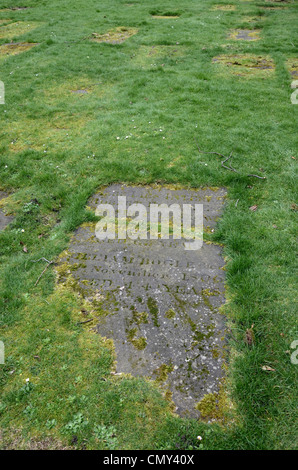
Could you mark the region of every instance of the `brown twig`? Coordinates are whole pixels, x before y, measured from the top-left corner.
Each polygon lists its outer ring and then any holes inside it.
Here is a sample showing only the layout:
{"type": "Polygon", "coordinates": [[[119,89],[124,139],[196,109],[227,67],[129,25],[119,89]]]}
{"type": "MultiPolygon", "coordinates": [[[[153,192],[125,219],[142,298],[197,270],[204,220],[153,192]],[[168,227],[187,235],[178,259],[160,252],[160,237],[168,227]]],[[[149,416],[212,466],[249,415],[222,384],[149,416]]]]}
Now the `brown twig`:
{"type": "Polygon", "coordinates": [[[267,178],[265,177],[263,177],[258,175],[252,174],[246,175],[249,177],[253,177],[261,179],[263,179],[263,180],[267,178]]]}
{"type": "Polygon", "coordinates": [[[35,263],[41,261],[45,261],[47,262],[47,266],[46,267],[42,272],[38,278],[34,285],[34,288],[38,284],[41,278],[46,271],[49,267],[50,265],[54,263],[54,261],[50,261],[43,257],[37,260],[30,260],[35,263]]]}
{"type": "Polygon", "coordinates": [[[223,164],[226,163],[231,157],[232,159],[232,152],[229,157],[228,157],[224,160],[221,162],[221,165],[222,167],[234,172],[238,173],[239,172],[230,165],[229,167],[223,164]]]}
{"type": "Polygon", "coordinates": [[[79,325],[80,324],[85,324],[90,322],[94,320],[92,317],[91,319],[90,319],[76,323],[79,325]]]}
{"type": "MultiPolygon", "coordinates": [[[[216,152],[210,152],[201,150],[196,139],[195,139],[198,149],[200,153],[216,155],[222,157],[223,159],[221,162],[221,166],[226,169],[234,172],[238,174],[240,173],[234,168],[230,165],[231,166],[226,166],[225,163],[229,161],[232,157],[232,153],[227,157],[224,155],[220,153],[216,152]]],[[[253,177],[261,179],[266,179],[266,177],[259,176],[254,174],[250,174],[246,176],[249,177],[253,177]]]]}
{"type": "Polygon", "coordinates": [[[46,271],[51,264],[53,264],[53,261],[49,262],[48,264],[39,277],[36,282],[34,286],[34,287],[37,286],[37,285],[40,280],[42,276],[46,271]]]}

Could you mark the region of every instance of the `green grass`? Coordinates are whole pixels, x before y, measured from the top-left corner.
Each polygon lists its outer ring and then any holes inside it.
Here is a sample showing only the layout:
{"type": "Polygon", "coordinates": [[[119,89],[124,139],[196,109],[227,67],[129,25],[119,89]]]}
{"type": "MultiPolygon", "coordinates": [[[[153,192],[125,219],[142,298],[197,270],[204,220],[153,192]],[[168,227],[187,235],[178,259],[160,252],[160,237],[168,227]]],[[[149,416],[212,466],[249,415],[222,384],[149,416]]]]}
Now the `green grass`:
{"type": "MultiPolygon", "coordinates": [[[[290,362],[290,345],[298,336],[295,318],[295,243],[296,216],[297,116],[298,107],[290,103],[292,77],[285,66],[287,59],[297,57],[297,4],[282,2],[285,8],[274,11],[263,7],[281,4],[262,1],[165,0],[161,2],[122,0],[20,1],[16,5],[33,7],[25,10],[0,11],[0,19],[35,24],[36,28],[15,37],[4,21],[9,37],[0,36],[0,78],[6,87],[6,104],[0,106],[0,188],[12,194],[5,202],[5,209],[15,214],[15,219],[0,236],[0,338],[6,345],[6,364],[0,367],[0,436],[2,448],[46,447],[59,448],[71,447],[97,449],[186,449],[198,447],[197,435],[201,435],[204,449],[297,449],[297,367],[290,362]],[[85,208],[88,198],[101,186],[113,182],[182,184],[189,187],[222,186],[228,188],[228,201],[223,218],[213,236],[214,240],[223,244],[227,267],[227,302],[225,309],[231,331],[226,390],[233,408],[223,422],[209,424],[203,421],[185,420],[172,415],[170,403],[155,384],[140,378],[113,375],[113,345],[91,331],[93,324],[77,324],[83,319],[81,299],[72,291],[55,285],[55,275],[51,265],[35,285],[46,264],[31,262],[42,257],[54,261],[66,247],[72,231],[82,223],[94,220],[93,214],[85,208]],[[272,57],[276,69],[267,75],[234,76],[229,68],[211,61],[220,54],[248,54],[272,57]],[[138,29],[138,33],[119,45],[91,42],[92,33],[104,34],[120,26],[138,29]],[[228,37],[229,30],[250,28],[261,29],[259,41],[236,41],[228,37]],[[13,42],[37,43],[31,49],[15,55],[2,56],[1,45],[13,42]],[[220,156],[199,153],[195,140],[205,150],[235,156],[230,162],[238,173],[222,168],[220,156]],[[243,340],[244,333],[254,323],[255,343],[249,348],[243,340]],[[212,10],[212,6],[223,3],[236,5],[235,11],[212,10]],[[179,19],[154,19],[152,15],[179,15],[179,19]],[[262,16],[261,20],[248,24],[247,16],[262,16]],[[247,177],[248,173],[266,176],[265,180],[247,177]],[[262,366],[270,366],[274,371],[264,371],[262,366]],[[156,46],[154,55],[150,55],[151,46],[156,46]],[[72,93],[84,89],[89,93],[72,93]]],[[[0,10],[12,3],[0,0],[0,10]]]]}

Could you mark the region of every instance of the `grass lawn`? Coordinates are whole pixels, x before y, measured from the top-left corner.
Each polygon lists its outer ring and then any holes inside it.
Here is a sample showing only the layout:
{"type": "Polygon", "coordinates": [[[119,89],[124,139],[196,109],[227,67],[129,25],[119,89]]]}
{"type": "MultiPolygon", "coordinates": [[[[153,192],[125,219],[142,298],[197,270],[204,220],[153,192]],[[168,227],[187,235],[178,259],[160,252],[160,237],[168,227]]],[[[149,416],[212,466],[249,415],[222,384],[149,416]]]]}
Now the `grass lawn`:
{"type": "Polygon", "coordinates": [[[297,365],[293,364],[291,344],[298,339],[295,317],[295,235],[297,212],[296,180],[298,106],[291,103],[291,82],[298,79],[297,4],[290,1],[242,0],[78,0],[71,2],[64,0],[0,0],[0,80],[5,84],[5,104],[0,106],[0,190],[9,194],[0,204],[15,219],[0,235],[0,339],[5,345],[5,364],[0,366],[0,448],[173,449],[297,449],[297,365]],[[189,187],[214,186],[227,188],[228,197],[224,215],[212,237],[213,241],[223,244],[227,277],[225,312],[230,330],[225,388],[226,404],[218,420],[216,407],[211,408],[200,421],[180,418],[172,413],[172,406],[156,384],[141,378],[113,375],[113,343],[90,331],[90,324],[82,324],[84,304],[77,293],[55,282],[55,269],[39,258],[55,261],[68,245],[71,234],[82,223],[95,221],[94,214],[85,207],[88,199],[100,186],[117,182],[145,184],[156,183],[179,184],[189,187]],[[253,324],[254,340],[249,345],[244,336],[253,324]],[[224,158],[216,154],[202,153],[198,149],[234,157],[223,164],[224,158]]]}

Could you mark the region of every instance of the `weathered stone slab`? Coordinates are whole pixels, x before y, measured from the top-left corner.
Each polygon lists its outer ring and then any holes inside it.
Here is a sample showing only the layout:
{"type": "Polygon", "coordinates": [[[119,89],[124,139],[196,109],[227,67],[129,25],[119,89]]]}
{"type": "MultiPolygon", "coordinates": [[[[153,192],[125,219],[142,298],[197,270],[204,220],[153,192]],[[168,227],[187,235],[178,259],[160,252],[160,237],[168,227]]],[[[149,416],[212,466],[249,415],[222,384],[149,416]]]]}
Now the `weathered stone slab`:
{"type": "Polygon", "coordinates": [[[20,53],[25,52],[29,50],[35,46],[39,44],[37,43],[24,43],[18,42],[20,43],[12,43],[2,44],[0,47],[0,59],[5,58],[8,56],[20,54],[20,53]]]}
{"type": "MultiPolygon", "coordinates": [[[[184,250],[184,240],[163,239],[149,240],[97,240],[94,226],[87,225],[79,228],[76,232],[64,259],[69,273],[76,280],[83,295],[96,306],[99,318],[97,330],[100,335],[114,339],[118,372],[147,377],[157,381],[172,398],[180,415],[196,417],[200,413],[194,408],[205,394],[218,392],[223,375],[223,363],[225,326],[224,317],[218,310],[224,302],[224,283],[225,279],[224,264],[220,245],[204,243],[201,249],[194,251],[184,250]]],[[[214,230],[217,218],[221,213],[226,193],[224,189],[210,189],[192,190],[112,185],[94,196],[89,203],[94,210],[98,204],[111,204],[117,209],[117,196],[127,196],[127,206],[139,202],[149,209],[149,203],[182,204],[203,204],[206,231],[214,230]]]]}
{"type": "Polygon", "coordinates": [[[229,33],[228,38],[235,40],[254,41],[256,41],[260,39],[259,34],[260,36],[260,30],[237,29],[235,30],[231,30],[229,33]]]}
{"type": "MultiPolygon", "coordinates": [[[[13,220],[13,216],[8,216],[0,209],[0,231],[4,230],[5,227],[13,220]]],[[[1,200],[7,197],[9,195],[2,191],[0,191],[0,200],[1,200]]]]}
{"type": "Polygon", "coordinates": [[[236,9],[236,5],[230,4],[217,4],[219,5],[214,5],[211,9],[212,11],[216,10],[225,11],[235,11],[236,9]]]}
{"type": "Polygon", "coordinates": [[[221,67],[222,71],[226,71],[230,74],[246,78],[268,78],[273,74],[275,70],[275,66],[274,62],[272,58],[268,56],[258,56],[251,54],[238,54],[224,54],[214,57],[212,60],[213,63],[218,63],[221,67]]]}
{"type": "Polygon", "coordinates": [[[286,61],[286,65],[287,69],[289,72],[292,78],[297,79],[298,77],[298,59],[297,57],[295,58],[290,58],[286,61]]]}

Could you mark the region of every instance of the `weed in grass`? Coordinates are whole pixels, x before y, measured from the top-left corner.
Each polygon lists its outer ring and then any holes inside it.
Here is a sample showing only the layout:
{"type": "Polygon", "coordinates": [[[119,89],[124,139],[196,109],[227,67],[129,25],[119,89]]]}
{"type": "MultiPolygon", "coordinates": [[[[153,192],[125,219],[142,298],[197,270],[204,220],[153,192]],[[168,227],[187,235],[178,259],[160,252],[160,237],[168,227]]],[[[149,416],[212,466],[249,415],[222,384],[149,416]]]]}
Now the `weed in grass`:
{"type": "Polygon", "coordinates": [[[73,416],[73,417],[71,421],[65,426],[65,432],[71,434],[76,433],[83,432],[84,428],[89,424],[87,419],[85,419],[82,413],[78,413],[73,416]]]}
{"type": "Polygon", "coordinates": [[[118,443],[116,429],[114,426],[109,426],[95,424],[93,431],[96,438],[97,439],[102,442],[105,449],[107,449],[112,450],[117,449],[118,443]]]}

